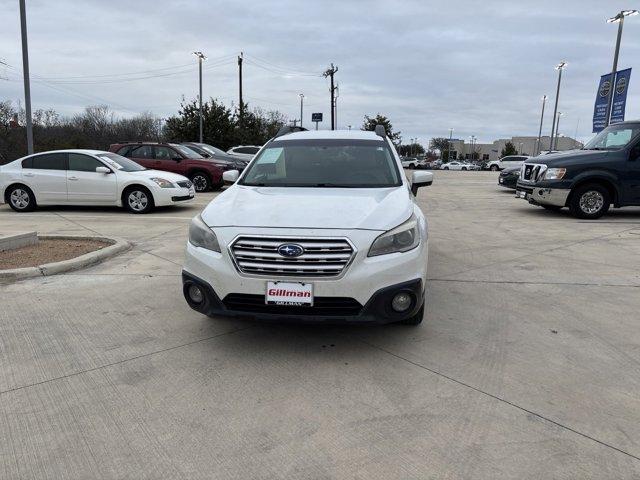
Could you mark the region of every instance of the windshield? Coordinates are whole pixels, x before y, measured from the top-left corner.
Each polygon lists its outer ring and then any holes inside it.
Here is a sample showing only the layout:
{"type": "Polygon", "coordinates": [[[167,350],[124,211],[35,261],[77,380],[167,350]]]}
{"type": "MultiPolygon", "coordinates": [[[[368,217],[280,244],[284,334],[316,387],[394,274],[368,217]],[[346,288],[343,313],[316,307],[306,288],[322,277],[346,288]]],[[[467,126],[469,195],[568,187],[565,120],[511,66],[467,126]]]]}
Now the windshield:
{"type": "Polygon", "coordinates": [[[225,152],[217,148],[207,144],[199,144],[198,146],[202,149],[209,153],[213,155],[227,156],[229,155],[225,152]]]}
{"type": "Polygon", "coordinates": [[[353,188],[392,187],[401,185],[400,175],[392,153],[386,142],[374,140],[287,140],[271,142],[260,154],[249,167],[245,175],[240,183],[245,185],[275,187],[330,187],[353,188]]]}
{"type": "Polygon", "coordinates": [[[105,152],[97,155],[101,160],[111,167],[117,170],[128,172],[142,171],[147,169],[137,163],[129,159],[114,153],[109,153],[105,152]]]}
{"type": "Polygon", "coordinates": [[[201,155],[192,150],[191,149],[181,145],[177,145],[173,144],[175,145],[170,145],[177,150],[186,157],[189,158],[201,158],[201,155]]]}
{"type": "Polygon", "coordinates": [[[611,125],[603,130],[584,146],[584,149],[589,150],[618,150],[623,148],[628,144],[636,137],[640,134],[640,124],[632,125],[611,125]]]}

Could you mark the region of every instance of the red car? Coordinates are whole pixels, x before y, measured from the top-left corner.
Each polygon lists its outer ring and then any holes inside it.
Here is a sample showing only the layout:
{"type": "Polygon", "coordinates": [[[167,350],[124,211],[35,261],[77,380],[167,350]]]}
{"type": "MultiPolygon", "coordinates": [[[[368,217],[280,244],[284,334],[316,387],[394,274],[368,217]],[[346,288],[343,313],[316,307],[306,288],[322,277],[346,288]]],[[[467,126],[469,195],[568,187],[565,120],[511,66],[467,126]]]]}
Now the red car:
{"type": "Polygon", "coordinates": [[[146,142],[137,142],[133,143],[124,143],[112,144],[109,150],[115,153],[128,158],[147,168],[172,172],[188,177],[193,182],[196,192],[202,192],[223,187],[222,172],[229,168],[224,164],[211,159],[204,158],[192,150],[179,144],[146,142]]]}

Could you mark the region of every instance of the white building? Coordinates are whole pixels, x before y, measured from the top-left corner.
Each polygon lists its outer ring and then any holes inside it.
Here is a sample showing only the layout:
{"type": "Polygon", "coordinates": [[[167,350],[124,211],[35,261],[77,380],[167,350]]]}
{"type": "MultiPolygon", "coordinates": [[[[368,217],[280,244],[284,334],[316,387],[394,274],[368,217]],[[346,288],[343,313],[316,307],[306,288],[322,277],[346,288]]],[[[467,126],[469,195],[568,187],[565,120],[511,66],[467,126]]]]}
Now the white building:
{"type": "MultiPolygon", "coordinates": [[[[514,146],[519,154],[531,156],[538,152],[537,143],[537,136],[517,136],[510,139],[499,139],[490,144],[475,143],[472,150],[471,144],[460,139],[452,139],[451,144],[451,159],[471,159],[473,154],[473,159],[486,160],[490,161],[499,159],[504,148],[507,142],[511,142],[514,146]]],[[[560,136],[557,140],[556,150],[568,150],[582,148],[583,144],[570,137],[560,136]]],[[[543,136],[541,139],[540,151],[549,150],[550,140],[550,136],[543,136]]]]}

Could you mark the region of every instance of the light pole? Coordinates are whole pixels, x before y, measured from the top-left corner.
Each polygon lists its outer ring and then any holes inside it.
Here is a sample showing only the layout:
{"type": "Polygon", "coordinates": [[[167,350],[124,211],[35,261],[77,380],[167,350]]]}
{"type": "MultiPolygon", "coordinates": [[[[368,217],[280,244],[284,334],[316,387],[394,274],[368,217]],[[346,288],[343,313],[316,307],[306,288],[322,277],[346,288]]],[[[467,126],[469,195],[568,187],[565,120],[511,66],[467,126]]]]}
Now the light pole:
{"type": "Polygon", "coordinates": [[[450,133],[448,145],[447,152],[447,162],[450,161],[451,146],[452,138],[452,133],[454,129],[452,128],[450,128],[450,133]]]}
{"type": "Polygon", "coordinates": [[[620,46],[622,35],[624,20],[625,16],[632,16],[640,13],[636,10],[623,10],[614,17],[608,19],[607,23],[618,23],[618,30],[611,77],[605,120],[605,127],[609,126],[612,107],[612,102],[615,88],[617,67],[619,55],[620,46]]]}
{"type": "Polygon", "coordinates": [[[23,69],[23,74],[25,97],[26,130],[27,136],[27,150],[28,154],[34,154],[33,133],[30,85],[29,69],[28,50],[27,35],[26,12],[25,0],[20,0],[19,4],[21,27],[22,47],[23,69]]]}
{"type": "Polygon", "coordinates": [[[559,128],[560,118],[563,114],[562,112],[558,112],[556,126],[556,135],[554,145],[556,151],[558,148],[559,128]]]}
{"type": "Polygon", "coordinates": [[[199,142],[203,144],[203,122],[202,99],[202,61],[207,58],[201,51],[197,51],[192,53],[197,56],[198,60],[199,68],[199,142]]]}
{"type": "Polygon", "coordinates": [[[302,93],[299,94],[300,100],[300,127],[302,127],[303,123],[303,104],[304,94],[302,93]]]}
{"type": "Polygon", "coordinates": [[[546,101],[547,99],[547,95],[542,96],[542,109],[540,121],[539,132],[537,140],[536,152],[534,153],[539,156],[541,149],[541,136],[543,123],[545,108],[546,101]]]}
{"type": "Polygon", "coordinates": [[[563,69],[566,67],[567,63],[563,61],[558,64],[555,68],[558,72],[558,79],[553,118],[552,125],[552,129],[550,139],[550,150],[553,150],[554,128],[555,127],[557,111],[560,91],[561,82],[563,69]]]}

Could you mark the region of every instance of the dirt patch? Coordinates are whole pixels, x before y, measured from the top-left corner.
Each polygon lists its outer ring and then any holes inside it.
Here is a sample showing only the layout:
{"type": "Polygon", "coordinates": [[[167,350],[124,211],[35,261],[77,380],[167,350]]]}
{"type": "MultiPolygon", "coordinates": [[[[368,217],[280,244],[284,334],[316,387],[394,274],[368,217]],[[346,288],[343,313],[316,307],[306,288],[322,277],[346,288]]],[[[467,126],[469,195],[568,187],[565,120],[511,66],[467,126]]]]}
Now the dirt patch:
{"type": "Polygon", "coordinates": [[[8,251],[0,252],[0,270],[40,266],[44,264],[68,260],[106,247],[111,245],[111,243],[99,240],[69,239],[40,239],[38,245],[32,245],[8,251]]]}

